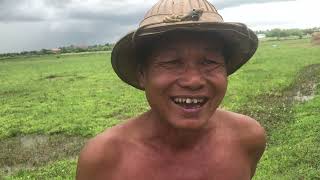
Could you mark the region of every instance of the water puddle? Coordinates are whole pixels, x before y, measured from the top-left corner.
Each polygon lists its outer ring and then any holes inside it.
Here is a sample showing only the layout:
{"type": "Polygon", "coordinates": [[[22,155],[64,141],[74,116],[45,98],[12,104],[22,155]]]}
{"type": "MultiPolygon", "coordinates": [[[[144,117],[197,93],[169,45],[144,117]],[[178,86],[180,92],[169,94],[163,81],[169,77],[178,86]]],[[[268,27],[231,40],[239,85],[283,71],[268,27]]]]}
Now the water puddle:
{"type": "Polygon", "coordinates": [[[25,136],[20,138],[21,147],[25,148],[29,148],[30,149],[35,147],[38,146],[46,144],[48,142],[49,138],[48,136],[25,136]]]}
{"type": "Polygon", "coordinates": [[[298,73],[292,85],[286,88],[281,92],[270,92],[257,97],[248,102],[244,108],[238,109],[239,112],[250,116],[258,120],[266,129],[268,133],[272,133],[272,131],[284,126],[294,118],[292,108],[294,104],[299,103],[303,103],[311,100],[316,97],[316,92],[319,87],[320,73],[320,64],[314,64],[305,67],[298,73]]]}
{"type": "Polygon", "coordinates": [[[292,89],[290,94],[289,92],[289,96],[291,96],[294,101],[300,102],[304,102],[312,100],[315,97],[318,83],[319,83],[320,65],[320,64],[314,64],[304,68],[299,74],[299,75],[292,89]]]}
{"type": "Polygon", "coordinates": [[[61,135],[53,135],[49,136],[43,135],[27,135],[29,136],[24,136],[8,138],[0,141],[0,172],[4,173],[4,175],[10,175],[15,172],[21,169],[30,169],[44,165],[49,162],[54,161],[60,159],[72,158],[76,158],[87,139],[80,137],[73,137],[61,135]]]}
{"type": "Polygon", "coordinates": [[[315,84],[313,84],[310,90],[312,92],[310,93],[312,94],[308,95],[303,94],[301,90],[299,90],[297,91],[295,96],[292,98],[296,101],[301,102],[311,101],[310,100],[314,99],[315,95],[315,93],[317,85],[315,84]]]}

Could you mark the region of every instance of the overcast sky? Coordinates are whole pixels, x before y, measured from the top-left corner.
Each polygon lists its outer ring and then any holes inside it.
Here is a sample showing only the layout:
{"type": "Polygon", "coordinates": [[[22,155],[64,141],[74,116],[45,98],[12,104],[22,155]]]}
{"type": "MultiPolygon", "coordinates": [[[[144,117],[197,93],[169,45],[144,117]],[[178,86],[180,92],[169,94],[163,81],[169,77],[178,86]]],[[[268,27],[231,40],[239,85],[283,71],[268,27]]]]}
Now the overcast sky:
{"type": "MultiPolygon", "coordinates": [[[[113,43],[128,32],[137,28],[139,22],[143,17],[145,13],[158,0],[0,0],[0,53],[9,52],[14,52],[26,50],[38,50],[44,48],[53,48],[61,46],[76,45],[81,45],[104,44],[108,42],[113,43]]],[[[320,26],[320,13],[319,9],[320,5],[320,0],[208,0],[214,4],[225,21],[246,23],[249,27],[255,30],[277,28],[308,28],[320,26]]]]}

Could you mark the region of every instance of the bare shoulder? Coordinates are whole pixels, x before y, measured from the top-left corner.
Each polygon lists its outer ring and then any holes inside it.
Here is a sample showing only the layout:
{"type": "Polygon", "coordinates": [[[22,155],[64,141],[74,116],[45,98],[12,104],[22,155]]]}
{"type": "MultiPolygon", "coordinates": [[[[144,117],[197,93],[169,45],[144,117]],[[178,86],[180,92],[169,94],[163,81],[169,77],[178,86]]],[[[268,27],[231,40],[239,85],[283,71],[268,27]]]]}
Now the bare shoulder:
{"type": "Polygon", "coordinates": [[[240,139],[242,143],[248,145],[248,147],[256,148],[260,147],[264,149],[266,142],[266,134],[264,129],[259,123],[259,122],[252,118],[248,116],[241,114],[228,111],[224,110],[219,110],[219,113],[221,117],[222,115],[224,121],[226,122],[229,127],[231,127],[236,134],[240,139]]]}
{"type": "Polygon", "coordinates": [[[89,179],[97,179],[101,176],[100,173],[103,169],[109,170],[108,169],[112,170],[115,165],[116,167],[117,158],[119,158],[120,154],[119,148],[117,144],[117,140],[113,137],[107,133],[102,133],[93,138],[88,141],[80,153],[78,161],[76,180],[89,179]]]}
{"type": "Polygon", "coordinates": [[[78,161],[76,180],[89,179],[111,179],[112,173],[111,173],[117,166],[121,158],[122,150],[121,145],[124,139],[122,131],[123,127],[121,126],[116,126],[109,129],[100,134],[93,138],[88,141],[80,153],[78,161]]]}
{"type": "Polygon", "coordinates": [[[262,156],[264,151],[266,147],[266,134],[264,128],[254,119],[248,116],[228,111],[223,110],[219,110],[218,113],[222,120],[226,122],[226,126],[232,129],[237,140],[240,144],[242,149],[246,154],[251,165],[251,177],[255,174],[256,167],[258,162],[262,156]]]}

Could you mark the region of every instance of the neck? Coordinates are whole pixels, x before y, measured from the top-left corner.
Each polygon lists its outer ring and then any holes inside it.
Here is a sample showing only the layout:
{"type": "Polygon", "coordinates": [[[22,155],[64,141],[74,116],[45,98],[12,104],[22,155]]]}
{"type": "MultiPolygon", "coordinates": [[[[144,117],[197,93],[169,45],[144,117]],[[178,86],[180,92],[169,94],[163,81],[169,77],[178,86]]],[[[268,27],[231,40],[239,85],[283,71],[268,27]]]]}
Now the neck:
{"type": "Polygon", "coordinates": [[[174,151],[185,150],[190,150],[192,149],[202,142],[204,142],[206,138],[208,138],[209,133],[211,132],[212,128],[208,127],[204,127],[200,129],[181,129],[174,127],[171,125],[166,121],[161,119],[155,114],[151,111],[149,112],[148,113],[148,120],[150,123],[150,130],[149,128],[150,135],[148,139],[153,144],[159,145],[163,147],[164,146],[174,151]]]}

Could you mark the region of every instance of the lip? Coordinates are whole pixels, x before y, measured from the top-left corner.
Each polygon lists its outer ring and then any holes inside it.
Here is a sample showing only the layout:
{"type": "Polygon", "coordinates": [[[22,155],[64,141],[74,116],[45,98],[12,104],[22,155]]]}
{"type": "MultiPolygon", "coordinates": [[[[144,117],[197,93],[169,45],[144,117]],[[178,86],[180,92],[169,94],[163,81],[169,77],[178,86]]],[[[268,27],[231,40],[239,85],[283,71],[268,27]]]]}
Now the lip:
{"type": "Polygon", "coordinates": [[[182,110],[183,113],[187,115],[195,115],[199,113],[200,113],[201,110],[207,105],[209,98],[207,96],[199,95],[179,95],[175,96],[172,96],[169,98],[172,104],[179,109],[182,110]],[[200,99],[200,98],[205,100],[205,101],[200,107],[196,108],[185,108],[175,103],[173,99],[175,98],[191,98],[200,99]]]}
{"type": "Polygon", "coordinates": [[[175,96],[170,96],[170,99],[173,100],[176,98],[183,98],[198,99],[204,99],[206,102],[209,98],[207,96],[201,95],[179,95],[175,96]]]}
{"type": "Polygon", "coordinates": [[[207,96],[203,95],[174,95],[170,96],[170,98],[209,98],[207,96]]]}

